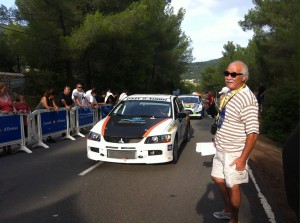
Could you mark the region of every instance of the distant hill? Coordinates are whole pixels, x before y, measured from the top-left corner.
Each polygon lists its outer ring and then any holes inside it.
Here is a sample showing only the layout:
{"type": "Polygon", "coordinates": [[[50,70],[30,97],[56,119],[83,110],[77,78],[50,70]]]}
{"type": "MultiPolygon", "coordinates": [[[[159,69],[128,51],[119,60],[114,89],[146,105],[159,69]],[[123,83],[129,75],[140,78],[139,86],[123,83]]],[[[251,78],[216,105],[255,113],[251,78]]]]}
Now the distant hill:
{"type": "Polygon", "coordinates": [[[184,79],[199,79],[199,75],[200,73],[205,67],[210,66],[214,66],[218,64],[220,60],[221,59],[215,59],[211,60],[202,62],[196,62],[189,64],[188,72],[186,73],[181,75],[181,78],[184,79]]]}

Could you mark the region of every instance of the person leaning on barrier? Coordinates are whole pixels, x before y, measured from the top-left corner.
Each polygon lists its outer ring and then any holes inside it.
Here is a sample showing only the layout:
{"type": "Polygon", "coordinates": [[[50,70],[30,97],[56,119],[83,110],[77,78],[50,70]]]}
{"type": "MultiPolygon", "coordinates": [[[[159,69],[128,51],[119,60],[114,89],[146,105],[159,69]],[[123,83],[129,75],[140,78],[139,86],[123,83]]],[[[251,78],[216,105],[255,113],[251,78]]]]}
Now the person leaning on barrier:
{"type": "Polygon", "coordinates": [[[54,98],[56,94],[56,93],[53,88],[49,89],[44,93],[44,94],[36,108],[36,110],[42,109],[53,110],[58,110],[58,106],[57,106],[55,101],[54,98]]]}
{"type": "Polygon", "coordinates": [[[5,84],[1,82],[0,83],[0,110],[2,114],[7,114],[11,112],[17,113],[16,112],[16,110],[12,101],[11,98],[7,92],[7,88],[5,84]]]}
{"type": "MultiPolygon", "coordinates": [[[[60,108],[65,108],[67,109],[69,114],[69,119],[70,117],[70,111],[74,106],[74,102],[71,97],[70,92],[70,86],[65,85],[63,92],[60,92],[57,97],[57,106],[60,108]]],[[[62,137],[66,136],[66,133],[62,133],[62,137]]],[[[70,119],[69,120],[70,122],[70,119]]]]}
{"type": "MultiPolygon", "coordinates": [[[[51,88],[52,89],[48,89],[44,94],[40,102],[36,108],[36,110],[44,109],[51,110],[58,110],[58,107],[55,102],[54,98],[56,94],[56,92],[51,88]]],[[[47,137],[47,142],[49,143],[53,143],[56,141],[50,136],[47,137]]]]}
{"type": "Polygon", "coordinates": [[[73,100],[76,107],[84,108],[84,104],[83,106],[82,102],[84,99],[86,103],[89,104],[88,100],[85,97],[85,93],[82,88],[83,88],[82,84],[78,83],[76,86],[76,87],[72,92],[72,100],[73,100]]]}
{"type": "Polygon", "coordinates": [[[105,102],[106,92],[104,91],[102,91],[100,95],[99,94],[95,96],[97,97],[95,97],[98,104],[98,105],[102,105],[106,103],[105,102]]]}
{"type": "MultiPolygon", "coordinates": [[[[0,83],[0,112],[3,114],[8,114],[12,112],[15,113],[17,112],[13,103],[8,93],[7,92],[7,88],[5,84],[1,82],[0,83]]],[[[13,153],[12,152],[10,144],[9,146],[4,146],[3,148],[4,152],[11,154],[9,153],[13,153]]]]}
{"type": "Polygon", "coordinates": [[[74,106],[74,102],[71,97],[70,92],[71,91],[69,86],[65,86],[63,92],[60,92],[57,97],[57,106],[61,108],[66,108],[67,110],[71,110],[74,106]]]}
{"type": "Polygon", "coordinates": [[[118,101],[121,101],[127,97],[128,90],[126,89],[124,89],[118,99],[118,101]]]}
{"type": "Polygon", "coordinates": [[[224,201],[224,207],[222,211],[213,212],[213,216],[218,219],[228,219],[230,223],[238,223],[238,218],[241,201],[241,191],[240,184],[249,182],[247,162],[257,139],[259,133],[258,110],[258,103],[256,97],[246,84],[249,76],[247,65],[241,61],[235,61],[229,64],[229,65],[224,73],[226,85],[230,90],[222,102],[217,121],[217,130],[214,138],[214,142],[216,149],[216,153],[213,159],[213,163],[211,175],[213,179],[218,186],[224,201]]]}
{"type": "Polygon", "coordinates": [[[14,104],[17,111],[23,114],[23,118],[24,128],[25,137],[29,136],[28,135],[28,127],[27,116],[30,112],[31,114],[31,110],[29,106],[26,102],[23,95],[16,94],[15,96],[15,100],[14,104]]]}
{"type": "Polygon", "coordinates": [[[85,95],[85,97],[88,102],[88,105],[84,99],[82,102],[82,103],[85,107],[89,107],[90,106],[96,109],[98,106],[98,104],[95,97],[96,97],[97,93],[96,95],[96,90],[94,89],[90,89],[92,90],[87,91],[85,95]]]}

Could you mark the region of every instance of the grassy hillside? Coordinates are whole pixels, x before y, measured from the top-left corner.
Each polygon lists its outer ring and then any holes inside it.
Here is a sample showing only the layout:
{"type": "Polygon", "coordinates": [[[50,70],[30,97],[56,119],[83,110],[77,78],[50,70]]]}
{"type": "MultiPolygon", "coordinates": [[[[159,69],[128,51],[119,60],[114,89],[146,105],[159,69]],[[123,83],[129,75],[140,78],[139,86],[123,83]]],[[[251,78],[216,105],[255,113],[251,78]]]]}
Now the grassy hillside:
{"type": "Polygon", "coordinates": [[[199,79],[200,72],[206,67],[209,66],[213,66],[217,65],[220,59],[215,59],[211,60],[203,62],[195,62],[190,64],[187,73],[181,75],[181,78],[184,79],[199,79]]]}

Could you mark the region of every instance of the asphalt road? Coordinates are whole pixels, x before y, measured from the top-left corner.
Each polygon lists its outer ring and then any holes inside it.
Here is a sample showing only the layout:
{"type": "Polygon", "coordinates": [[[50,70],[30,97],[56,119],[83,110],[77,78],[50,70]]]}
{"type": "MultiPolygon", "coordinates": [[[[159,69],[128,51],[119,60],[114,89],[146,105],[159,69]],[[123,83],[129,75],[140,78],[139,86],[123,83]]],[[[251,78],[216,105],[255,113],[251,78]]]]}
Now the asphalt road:
{"type": "MultiPolygon", "coordinates": [[[[74,223],[153,223],[208,223],[227,222],[215,219],[212,215],[214,211],[222,210],[222,200],[218,191],[210,176],[212,161],[212,156],[203,156],[196,152],[196,143],[210,141],[211,137],[209,130],[213,120],[208,118],[201,120],[192,120],[192,138],[183,148],[179,160],[176,164],[141,165],[105,163],[91,161],[86,158],[86,138],[77,137],[75,141],[58,139],[57,143],[49,144],[50,148],[30,148],[34,153],[28,154],[21,152],[11,155],[0,156],[0,223],[41,223],[45,222],[74,223]]],[[[254,178],[248,184],[244,184],[242,188],[242,206],[240,212],[240,223],[261,223],[272,222],[283,223],[282,217],[275,206],[266,188],[254,178]]]]}

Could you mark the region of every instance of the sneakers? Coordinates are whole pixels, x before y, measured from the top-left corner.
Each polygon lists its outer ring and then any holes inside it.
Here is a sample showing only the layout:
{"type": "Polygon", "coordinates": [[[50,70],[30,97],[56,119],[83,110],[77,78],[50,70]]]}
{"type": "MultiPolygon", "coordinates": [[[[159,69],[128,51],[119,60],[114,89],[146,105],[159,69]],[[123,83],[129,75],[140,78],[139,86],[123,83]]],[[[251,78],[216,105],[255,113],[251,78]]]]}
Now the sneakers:
{"type": "Polygon", "coordinates": [[[230,220],[231,216],[231,213],[225,213],[223,209],[222,211],[218,212],[214,212],[213,215],[215,218],[219,219],[223,219],[230,220]]]}

